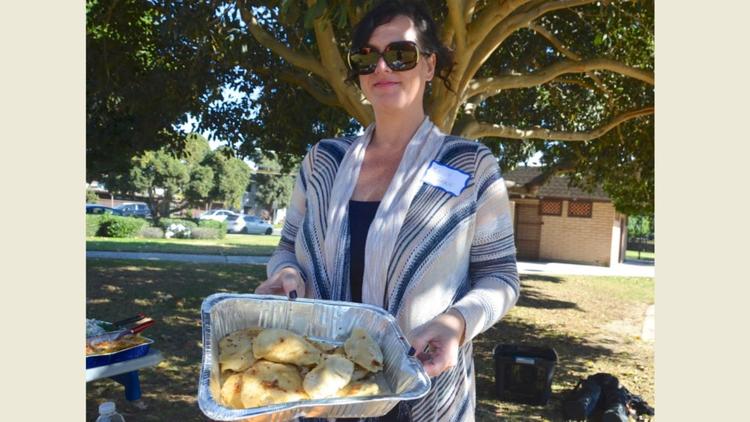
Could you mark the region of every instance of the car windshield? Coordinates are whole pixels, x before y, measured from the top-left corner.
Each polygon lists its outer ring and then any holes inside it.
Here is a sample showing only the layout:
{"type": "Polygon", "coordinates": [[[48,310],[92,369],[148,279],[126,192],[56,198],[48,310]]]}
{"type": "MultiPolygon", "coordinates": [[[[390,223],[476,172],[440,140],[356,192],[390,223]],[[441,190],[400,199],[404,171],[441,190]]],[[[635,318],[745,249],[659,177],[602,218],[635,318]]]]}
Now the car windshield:
{"type": "Polygon", "coordinates": [[[238,216],[232,215],[231,215],[227,217],[228,222],[229,221],[233,221],[238,219],[238,216]]]}

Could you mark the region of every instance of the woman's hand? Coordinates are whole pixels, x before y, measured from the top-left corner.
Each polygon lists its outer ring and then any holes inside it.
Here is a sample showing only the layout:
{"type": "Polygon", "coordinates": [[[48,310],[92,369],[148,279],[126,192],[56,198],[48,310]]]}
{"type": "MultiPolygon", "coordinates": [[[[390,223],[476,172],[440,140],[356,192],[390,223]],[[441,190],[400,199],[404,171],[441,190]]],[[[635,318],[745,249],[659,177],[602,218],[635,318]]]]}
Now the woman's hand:
{"type": "Polygon", "coordinates": [[[451,310],[439,315],[432,320],[411,331],[412,345],[417,352],[417,357],[422,363],[425,370],[430,377],[434,377],[457,364],[458,354],[458,349],[462,342],[465,328],[465,322],[462,315],[458,311],[451,310]],[[430,346],[428,350],[424,351],[426,346],[430,346]]]}
{"type": "Polygon", "coordinates": [[[296,269],[289,267],[285,267],[274,274],[268,279],[259,285],[255,290],[256,294],[285,295],[293,299],[305,296],[305,286],[301,276],[296,269]]]}

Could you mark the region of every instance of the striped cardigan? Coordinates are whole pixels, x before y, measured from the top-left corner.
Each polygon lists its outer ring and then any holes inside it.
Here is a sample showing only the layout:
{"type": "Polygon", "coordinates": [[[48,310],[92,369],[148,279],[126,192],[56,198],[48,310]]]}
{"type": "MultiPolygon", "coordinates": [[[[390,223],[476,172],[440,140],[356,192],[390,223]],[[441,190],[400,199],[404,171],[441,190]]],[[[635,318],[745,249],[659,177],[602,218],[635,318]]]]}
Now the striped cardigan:
{"type": "MultiPolygon", "coordinates": [[[[485,145],[445,135],[435,161],[471,175],[467,187],[456,196],[426,183],[422,184],[410,206],[398,235],[388,270],[385,308],[393,315],[408,338],[412,330],[451,308],[460,311],[466,322],[465,343],[460,347],[457,365],[432,379],[432,389],[423,399],[401,403],[398,408],[402,418],[415,421],[470,421],[474,419],[475,397],[472,339],[495,324],[517,302],[520,286],[517,270],[508,195],[495,158],[485,145]]],[[[339,165],[347,150],[356,138],[325,139],[313,146],[304,159],[299,172],[279,244],[267,266],[268,277],[284,267],[297,268],[304,279],[307,297],[334,300],[351,300],[348,276],[349,250],[339,251],[340,259],[344,260],[344,279],[328,284],[324,266],[324,241],[331,188],[339,165]]]]}

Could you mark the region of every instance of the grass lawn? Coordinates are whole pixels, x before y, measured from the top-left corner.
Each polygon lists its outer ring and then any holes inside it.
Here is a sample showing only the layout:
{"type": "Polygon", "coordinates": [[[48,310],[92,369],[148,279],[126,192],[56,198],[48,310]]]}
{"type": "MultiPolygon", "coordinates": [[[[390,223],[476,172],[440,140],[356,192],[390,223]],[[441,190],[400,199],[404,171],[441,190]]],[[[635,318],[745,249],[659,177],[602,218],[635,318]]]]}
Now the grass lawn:
{"type": "MultiPolygon", "coordinates": [[[[649,252],[644,251],[640,252],[640,259],[643,260],[649,260],[654,261],[655,259],[655,253],[653,252],[649,252]]],[[[629,259],[638,259],[639,255],[638,251],[631,250],[627,250],[626,253],[626,258],[629,259]]]]}
{"type": "Polygon", "coordinates": [[[281,238],[277,235],[263,235],[227,234],[225,238],[216,240],[204,239],[159,239],[88,237],[86,241],[86,249],[92,251],[144,252],[199,254],[228,255],[243,255],[270,256],[281,238]]]}
{"type": "MultiPolygon", "coordinates": [[[[559,408],[562,391],[574,386],[578,378],[601,371],[615,374],[631,392],[641,395],[654,407],[654,347],[639,338],[643,314],[654,299],[654,281],[644,278],[528,276],[522,278],[523,295],[518,304],[500,323],[475,339],[478,420],[562,421],[559,408]],[[547,406],[541,407],[503,403],[493,398],[494,376],[492,349],[498,343],[522,343],[552,346],[558,351],[559,359],[553,381],[553,398],[547,406]]],[[[142,311],[159,321],[144,334],[155,340],[154,346],[164,354],[164,360],[158,367],[141,371],[142,393],[147,410],[141,410],[125,401],[123,387],[111,380],[99,380],[87,384],[87,420],[95,420],[99,402],[114,400],[126,420],[151,421],[206,421],[197,405],[197,386],[201,355],[200,304],[205,297],[216,292],[250,292],[266,277],[263,266],[222,265],[106,260],[88,260],[87,265],[87,317],[113,321],[142,311]]]]}

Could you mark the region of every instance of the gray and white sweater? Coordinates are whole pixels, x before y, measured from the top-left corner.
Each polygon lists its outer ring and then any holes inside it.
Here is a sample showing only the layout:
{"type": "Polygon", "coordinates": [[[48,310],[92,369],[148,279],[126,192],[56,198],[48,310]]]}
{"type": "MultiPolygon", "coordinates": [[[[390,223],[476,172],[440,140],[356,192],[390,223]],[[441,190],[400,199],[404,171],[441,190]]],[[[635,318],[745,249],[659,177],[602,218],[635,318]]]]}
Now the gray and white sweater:
{"type": "MultiPolygon", "coordinates": [[[[492,326],[515,304],[521,290],[516,265],[512,220],[507,191],[495,158],[486,146],[454,136],[442,136],[434,162],[469,175],[467,186],[457,195],[423,182],[412,199],[397,235],[388,267],[383,307],[395,317],[407,338],[412,330],[451,308],[460,312],[466,321],[465,340],[459,351],[458,365],[432,379],[432,389],[424,398],[400,404],[400,411],[414,421],[474,421],[475,395],[472,339],[492,326]]],[[[341,162],[356,138],[323,139],[313,146],[304,159],[297,179],[279,245],[268,263],[267,272],[269,277],[283,267],[293,267],[299,270],[305,280],[307,297],[334,300],[351,300],[347,271],[339,272],[341,278],[331,282],[326,266],[325,238],[332,187],[341,162]]],[[[333,253],[341,268],[348,268],[349,250],[343,248],[333,253]]],[[[348,220],[344,219],[342,229],[343,245],[348,245],[348,220]]]]}

